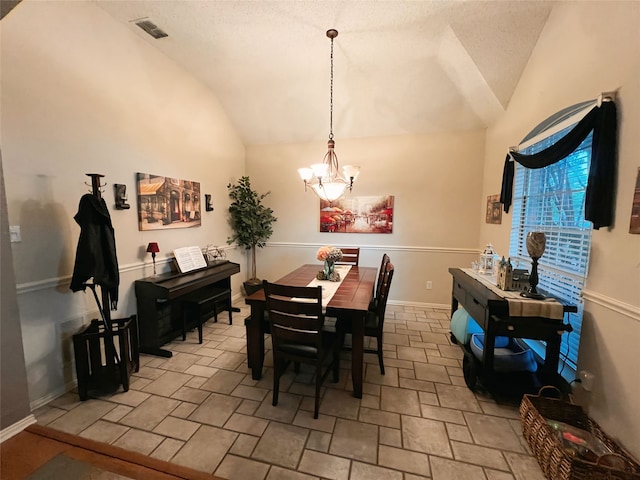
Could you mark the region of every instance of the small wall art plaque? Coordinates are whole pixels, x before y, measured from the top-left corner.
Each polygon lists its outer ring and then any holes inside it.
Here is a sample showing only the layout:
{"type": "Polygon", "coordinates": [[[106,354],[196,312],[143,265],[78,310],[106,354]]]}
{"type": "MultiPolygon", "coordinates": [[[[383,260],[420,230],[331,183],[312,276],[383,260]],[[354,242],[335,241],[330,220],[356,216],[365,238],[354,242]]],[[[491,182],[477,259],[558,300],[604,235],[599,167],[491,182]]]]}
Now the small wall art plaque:
{"type": "Polygon", "coordinates": [[[500,195],[492,195],[487,197],[486,218],[486,223],[491,224],[501,224],[502,216],[502,205],[500,202],[500,195]]]}

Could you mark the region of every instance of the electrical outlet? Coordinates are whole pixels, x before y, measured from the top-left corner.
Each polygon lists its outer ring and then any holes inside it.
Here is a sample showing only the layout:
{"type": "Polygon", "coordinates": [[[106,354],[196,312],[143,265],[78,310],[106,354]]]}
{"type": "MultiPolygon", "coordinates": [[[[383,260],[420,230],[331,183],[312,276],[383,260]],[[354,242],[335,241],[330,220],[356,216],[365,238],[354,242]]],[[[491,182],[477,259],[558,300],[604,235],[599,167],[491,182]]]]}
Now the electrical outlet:
{"type": "Polygon", "coordinates": [[[584,390],[590,392],[592,391],[594,379],[595,379],[595,375],[585,370],[581,370],[578,374],[578,378],[580,379],[580,383],[584,390]]]}
{"type": "Polygon", "coordinates": [[[426,289],[431,290],[433,288],[432,281],[427,281],[426,284],[426,289]]]}

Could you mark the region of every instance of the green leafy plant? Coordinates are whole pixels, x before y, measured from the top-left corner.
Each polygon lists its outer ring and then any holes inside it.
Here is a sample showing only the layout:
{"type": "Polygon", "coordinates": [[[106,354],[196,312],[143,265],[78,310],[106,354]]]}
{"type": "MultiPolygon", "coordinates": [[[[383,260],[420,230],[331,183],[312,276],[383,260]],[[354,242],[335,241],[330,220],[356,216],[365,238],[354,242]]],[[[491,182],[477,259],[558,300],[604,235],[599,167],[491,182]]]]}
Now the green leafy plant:
{"type": "Polygon", "coordinates": [[[251,276],[247,281],[253,283],[261,283],[257,277],[256,264],[256,248],[263,248],[273,232],[273,223],[278,220],[273,214],[273,210],[262,204],[262,200],[271,193],[259,194],[253,190],[248,176],[243,176],[236,182],[227,185],[229,196],[232,202],[229,208],[229,221],[234,234],[227,239],[228,244],[236,243],[247,250],[251,250],[251,276]]]}

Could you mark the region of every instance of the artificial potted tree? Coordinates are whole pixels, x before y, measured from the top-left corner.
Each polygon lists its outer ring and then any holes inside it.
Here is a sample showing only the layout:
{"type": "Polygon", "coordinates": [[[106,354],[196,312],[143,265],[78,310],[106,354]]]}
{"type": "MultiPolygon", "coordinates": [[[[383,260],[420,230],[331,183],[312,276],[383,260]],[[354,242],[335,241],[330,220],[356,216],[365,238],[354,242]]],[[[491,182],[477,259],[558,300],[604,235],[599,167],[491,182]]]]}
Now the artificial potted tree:
{"type": "Polygon", "coordinates": [[[253,190],[248,176],[243,176],[237,182],[228,184],[229,197],[232,201],[229,207],[229,221],[234,234],[227,239],[228,244],[235,243],[251,252],[251,276],[244,283],[245,290],[248,296],[262,287],[262,281],[257,277],[256,264],[256,248],[263,248],[273,232],[272,224],[278,219],[273,215],[273,210],[262,204],[262,200],[271,193],[259,194],[253,190]]]}

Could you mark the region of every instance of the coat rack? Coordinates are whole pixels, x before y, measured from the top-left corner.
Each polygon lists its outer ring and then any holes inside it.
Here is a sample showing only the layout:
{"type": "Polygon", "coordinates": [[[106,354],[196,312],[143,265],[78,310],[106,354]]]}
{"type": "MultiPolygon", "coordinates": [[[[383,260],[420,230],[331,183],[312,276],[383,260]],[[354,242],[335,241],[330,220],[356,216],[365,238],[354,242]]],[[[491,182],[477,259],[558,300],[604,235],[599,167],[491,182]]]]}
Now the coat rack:
{"type": "MultiPolygon", "coordinates": [[[[91,283],[85,283],[85,285],[91,289],[99,311],[105,330],[105,331],[110,332],[112,331],[112,326],[110,310],[110,301],[108,289],[100,287],[101,295],[101,301],[96,291],[96,285],[95,280],[91,283]]],[[[86,175],[91,177],[91,185],[92,189],[90,193],[101,200],[103,190],[100,189],[107,184],[102,184],[100,179],[104,177],[104,175],[95,173],[87,173],[86,175]]],[[[117,364],[120,363],[118,353],[113,342],[113,337],[111,342],[107,342],[106,346],[117,364]]],[[[89,186],[89,184],[85,182],[85,184],[89,186]]]]}
{"type": "MultiPolygon", "coordinates": [[[[101,303],[96,292],[96,283],[87,283],[87,285],[92,291],[105,327],[107,330],[111,330],[110,321],[109,297],[107,290],[101,288],[101,293],[102,301],[101,303]],[[108,308],[104,308],[105,304],[108,308]]],[[[100,178],[105,176],[101,174],[91,173],[86,173],[87,176],[91,177],[91,186],[92,188],[91,193],[98,198],[102,198],[102,187],[106,186],[106,184],[101,184],[100,178]]],[[[88,185],[85,181],[86,186],[88,185]]]]}
{"type": "Polygon", "coordinates": [[[73,335],[74,352],[80,400],[85,400],[95,393],[101,394],[114,392],[121,384],[125,392],[129,390],[129,376],[139,370],[139,349],[137,333],[137,319],[135,315],[122,319],[112,319],[110,311],[117,308],[119,280],[119,272],[115,244],[115,237],[108,209],[102,195],[105,184],[101,183],[102,174],[86,173],[91,179],[91,191],[81,197],[78,212],[74,218],[81,228],[72,279],[70,287],[72,291],[86,291],[87,287],[91,290],[99,311],[100,319],[93,319],[83,331],[73,335]],[[95,289],[100,286],[100,297],[95,289]]]}

